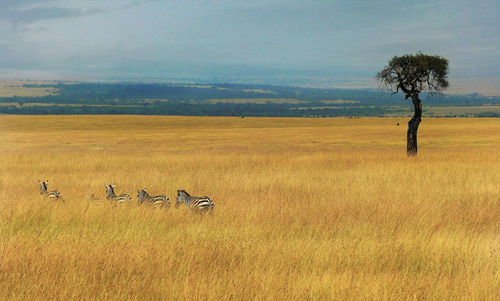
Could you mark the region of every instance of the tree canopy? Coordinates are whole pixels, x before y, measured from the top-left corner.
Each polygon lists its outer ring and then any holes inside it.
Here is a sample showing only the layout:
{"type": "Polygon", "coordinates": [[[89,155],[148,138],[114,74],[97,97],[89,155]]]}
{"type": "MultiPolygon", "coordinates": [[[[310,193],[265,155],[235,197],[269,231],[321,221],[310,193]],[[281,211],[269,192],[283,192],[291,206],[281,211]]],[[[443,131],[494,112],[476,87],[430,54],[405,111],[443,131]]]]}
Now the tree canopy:
{"type": "Polygon", "coordinates": [[[405,93],[405,99],[415,96],[422,92],[439,93],[450,85],[447,78],[448,70],[448,60],[439,56],[432,56],[421,53],[414,55],[395,56],[390,60],[388,65],[378,73],[376,77],[380,84],[389,90],[394,94],[401,92],[405,93]]]}

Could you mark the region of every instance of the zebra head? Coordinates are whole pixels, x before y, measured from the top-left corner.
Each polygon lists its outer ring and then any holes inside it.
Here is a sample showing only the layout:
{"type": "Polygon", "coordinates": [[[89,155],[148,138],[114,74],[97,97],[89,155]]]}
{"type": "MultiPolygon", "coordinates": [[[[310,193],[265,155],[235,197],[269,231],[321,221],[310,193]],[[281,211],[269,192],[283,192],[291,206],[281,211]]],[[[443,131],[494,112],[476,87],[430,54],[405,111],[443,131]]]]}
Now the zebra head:
{"type": "Polygon", "coordinates": [[[139,190],[141,191],[137,190],[138,194],[137,197],[139,202],[143,202],[146,195],[147,195],[147,191],[146,193],[145,189],[143,189],[139,190]]]}
{"type": "Polygon", "coordinates": [[[186,199],[190,196],[185,190],[177,190],[177,192],[176,205],[175,203],[176,209],[180,204],[185,203],[186,199]]]}
{"type": "Polygon", "coordinates": [[[48,180],[44,182],[43,183],[40,179],[39,181],[40,187],[40,192],[42,195],[46,193],[47,192],[47,188],[48,180]]]}
{"type": "Polygon", "coordinates": [[[110,185],[112,184],[109,185],[105,185],[106,189],[106,194],[108,199],[112,199],[115,195],[114,189],[112,189],[116,186],[114,184],[110,185]]]}

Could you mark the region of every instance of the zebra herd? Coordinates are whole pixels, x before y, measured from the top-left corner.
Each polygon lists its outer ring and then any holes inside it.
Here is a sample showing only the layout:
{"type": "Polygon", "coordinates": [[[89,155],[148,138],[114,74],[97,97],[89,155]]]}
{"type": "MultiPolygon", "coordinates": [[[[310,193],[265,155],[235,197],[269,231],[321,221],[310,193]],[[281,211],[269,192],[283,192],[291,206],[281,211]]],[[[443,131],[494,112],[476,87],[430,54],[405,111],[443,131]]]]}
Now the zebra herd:
{"type": "MultiPolygon", "coordinates": [[[[208,211],[212,213],[214,208],[214,202],[207,196],[198,197],[189,195],[185,190],[177,190],[177,195],[175,207],[178,208],[179,205],[183,204],[188,208],[196,212],[206,212],[208,211]]],[[[171,203],[167,196],[163,195],[150,196],[145,189],[137,190],[138,204],[145,204],[153,206],[166,207],[170,207],[171,203]]],[[[106,199],[112,201],[116,204],[126,203],[132,201],[131,195],[125,193],[118,195],[114,192],[115,184],[105,185],[106,189],[106,199]]],[[[55,190],[48,191],[47,185],[49,181],[43,181],[39,180],[40,188],[40,193],[43,197],[54,200],[59,200],[64,201],[59,191],[55,190]]],[[[98,200],[98,198],[93,194],[87,197],[89,200],[98,200]]]]}

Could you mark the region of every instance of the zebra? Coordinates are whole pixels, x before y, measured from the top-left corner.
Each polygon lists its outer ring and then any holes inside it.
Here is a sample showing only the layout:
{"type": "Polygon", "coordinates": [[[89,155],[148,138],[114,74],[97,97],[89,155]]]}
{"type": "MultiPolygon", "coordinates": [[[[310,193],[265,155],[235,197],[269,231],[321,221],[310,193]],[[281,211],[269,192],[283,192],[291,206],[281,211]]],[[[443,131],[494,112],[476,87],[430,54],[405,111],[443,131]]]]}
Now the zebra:
{"type": "Polygon", "coordinates": [[[60,199],[61,201],[65,201],[64,200],[60,194],[59,191],[55,190],[48,191],[47,187],[48,181],[48,180],[43,182],[40,180],[39,179],[40,189],[40,194],[44,197],[46,197],[53,200],[57,200],[60,199]]]}
{"type": "Polygon", "coordinates": [[[182,203],[192,210],[196,212],[205,212],[210,210],[211,213],[213,213],[214,205],[213,201],[208,197],[205,196],[201,197],[190,196],[185,190],[177,190],[176,208],[182,203]]]}
{"type": "Polygon", "coordinates": [[[170,206],[170,201],[168,197],[164,195],[151,196],[147,193],[145,189],[141,189],[143,190],[138,191],[138,202],[141,204],[147,204],[157,206],[170,206]]]}
{"type": "Polygon", "coordinates": [[[131,200],[131,199],[130,195],[126,194],[124,194],[116,195],[113,188],[117,185],[111,184],[113,185],[105,185],[106,189],[106,198],[109,200],[111,200],[118,204],[119,203],[123,203],[127,201],[131,200]]]}
{"type": "Polygon", "coordinates": [[[98,201],[101,199],[98,197],[93,193],[89,195],[86,195],[86,199],[90,201],[98,201]]]}

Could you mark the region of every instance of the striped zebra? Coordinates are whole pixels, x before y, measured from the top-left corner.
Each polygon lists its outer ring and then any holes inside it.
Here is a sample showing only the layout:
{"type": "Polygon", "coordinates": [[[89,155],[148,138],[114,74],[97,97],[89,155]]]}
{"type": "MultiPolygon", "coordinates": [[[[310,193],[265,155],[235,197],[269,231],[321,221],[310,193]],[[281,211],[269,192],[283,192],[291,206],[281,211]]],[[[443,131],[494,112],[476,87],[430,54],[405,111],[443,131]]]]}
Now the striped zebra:
{"type": "Polygon", "coordinates": [[[169,207],[170,205],[170,201],[168,197],[164,195],[151,196],[147,193],[145,189],[141,189],[143,190],[138,191],[138,202],[141,204],[147,204],[155,206],[165,206],[169,207]]]}
{"type": "Polygon", "coordinates": [[[44,197],[46,197],[53,200],[60,200],[64,201],[59,192],[60,191],[54,190],[48,191],[47,187],[48,181],[43,182],[40,180],[39,179],[40,189],[40,194],[44,197]]]}
{"type": "Polygon", "coordinates": [[[113,185],[105,185],[106,187],[106,198],[109,200],[111,200],[118,204],[121,203],[131,200],[131,199],[130,195],[126,194],[115,195],[114,188],[117,185],[111,184],[113,185]]]}
{"type": "Polygon", "coordinates": [[[210,210],[211,213],[213,213],[214,205],[213,201],[209,197],[203,196],[205,197],[199,197],[191,196],[184,190],[177,190],[176,208],[182,203],[192,210],[196,212],[205,212],[210,210]]]}

